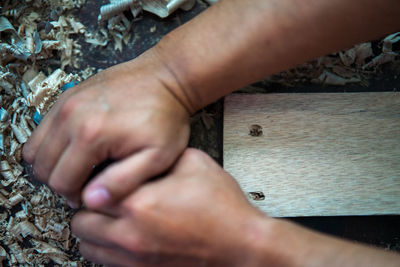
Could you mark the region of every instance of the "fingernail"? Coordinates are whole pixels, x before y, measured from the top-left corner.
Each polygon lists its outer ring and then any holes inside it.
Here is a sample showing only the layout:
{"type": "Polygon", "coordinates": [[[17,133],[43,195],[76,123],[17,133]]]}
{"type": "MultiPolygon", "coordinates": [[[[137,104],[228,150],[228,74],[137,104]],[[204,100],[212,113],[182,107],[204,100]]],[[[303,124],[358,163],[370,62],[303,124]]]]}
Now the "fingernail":
{"type": "Polygon", "coordinates": [[[67,203],[70,208],[74,209],[78,209],[79,207],[80,206],[76,203],[72,201],[67,200],[67,203]]]}
{"type": "Polygon", "coordinates": [[[87,206],[92,207],[99,207],[103,205],[108,202],[111,198],[109,191],[105,188],[101,186],[97,187],[93,187],[93,188],[88,190],[88,191],[85,195],[85,201],[87,206]]]}

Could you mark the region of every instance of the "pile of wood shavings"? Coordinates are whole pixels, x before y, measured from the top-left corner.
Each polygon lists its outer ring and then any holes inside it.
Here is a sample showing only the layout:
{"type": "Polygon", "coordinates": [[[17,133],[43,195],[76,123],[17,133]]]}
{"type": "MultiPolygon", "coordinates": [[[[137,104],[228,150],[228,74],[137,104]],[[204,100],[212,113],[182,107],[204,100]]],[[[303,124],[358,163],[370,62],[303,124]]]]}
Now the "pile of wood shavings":
{"type": "Polygon", "coordinates": [[[78,8],[85,2],[81,0],[26,0],[24,1],[3,1],[0,19],[0,146],[0,172],[1,176],[0,187],[0,266],[97,266],[84,260],[79,253],[77,240],[72,236],[69,223],[73,213],[67,206],[65,200],[43,185],[34,185],[28,179],[21,164],[22,158],[21,153],[23,145],[36,127],[33,118],[35,112],[43,116],[52,106],[61,92],[60,89],[63,85],[72,81],[80,81],[82,77],[91,75],[90,71],[86,70],[78,74],[67,74],[64,70],[67,66],[79,67],[77,58],[81,53],[79,44],[72,39],[72,35],[85,34],[85,27],[70,13],[74,8],[78,8]]]}
{"type": "Polygon", "coordinates": [[[389,65],[393,70],[400,68],[400,31],[388,36],[377,42],[368,42],[359,44],[347,50],[334,53],[300,65],[295,68],[283,72],[277,75],[272,75],[264,81],[281,84],[288,86],[294,86],[300,83],[309,82],[317,84],[340,86],[353,83],[368,85],[368,80],[377,75],[381,74],[382,67],[389,65]]]}
{"type": "Polygon", "coordinates": [[[93,45],[104,47],[108,45],[110,41],[113,41],[115,50],[123,51],[123,43],[127,46],[131,38],[131,30],[133,23],[139,20],[138,16],[143,10],[154,14],[162,18],[164,18],[172,14],[175,10],[180,9],[187,11],[194,7],[196,0],[114,0],[110,0],[108,4],[105,4],[100,7],[98,19],[100,27],[96,32],[87,32],[85,35],[85,41],[93,45]],[[123,12],[129,9],[134,19],[130,21],[123,12]]]}

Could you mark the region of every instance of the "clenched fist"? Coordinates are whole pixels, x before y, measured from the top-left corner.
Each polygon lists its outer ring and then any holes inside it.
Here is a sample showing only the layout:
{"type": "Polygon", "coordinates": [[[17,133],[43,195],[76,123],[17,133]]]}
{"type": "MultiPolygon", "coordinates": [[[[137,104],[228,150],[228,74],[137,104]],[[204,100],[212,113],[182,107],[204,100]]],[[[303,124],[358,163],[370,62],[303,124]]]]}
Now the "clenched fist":
{"type": "Polygon", "coordinates": [[[63,94],[35,131],[24,147],[23,153],[25,160],[32,164],[36,177],[67,198],[72,207],[78,207],[81,202],[81,191],[94,167],[107,159],[114,162],[95,177],[86,188],[84,198],[88,207],[97,208],[121,199],[144,181],[166,171],[175,161],[187,145],[189,134],[189,111],[177,92],[178,86],[173,76],[160,61],[154,48],[135,60],[115,66],[98,74],[63,94]]]}

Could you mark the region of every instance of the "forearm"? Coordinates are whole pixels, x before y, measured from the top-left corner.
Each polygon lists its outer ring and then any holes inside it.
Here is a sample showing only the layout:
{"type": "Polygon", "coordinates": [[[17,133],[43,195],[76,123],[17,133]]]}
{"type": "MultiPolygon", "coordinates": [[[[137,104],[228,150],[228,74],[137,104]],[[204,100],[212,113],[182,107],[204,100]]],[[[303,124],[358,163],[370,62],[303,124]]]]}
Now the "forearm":
{"type": "Polygon", "coordinates": [[[341,0],[320,1],[316,0],[300,1],[296,0],[222,0],[221,1],[187,23],[164,37],[155,49],[164,63],[177,81],[176,94],[189,105],[192,112],[245,85],[321,55],[339,50],[359,42],[376,38],[400,28],[398,17],[400,2],[396,0],[375,1],[371,0],[357,0],[353,1],[341,0]]]}
{"type": "Polygon", "coordinates": [[[254,256],[254,261],[250,264],[253,266],[305,266],[309,267],[318,266],[342,267],[353,266],[400,266],[400,255],[373,248],[367,246],[346,241],[314,232],[286,221],[277,220],[273,223],[264,221],[264,227],[259,228],[257,239],[253,239],[252,245],[254,256]]]}

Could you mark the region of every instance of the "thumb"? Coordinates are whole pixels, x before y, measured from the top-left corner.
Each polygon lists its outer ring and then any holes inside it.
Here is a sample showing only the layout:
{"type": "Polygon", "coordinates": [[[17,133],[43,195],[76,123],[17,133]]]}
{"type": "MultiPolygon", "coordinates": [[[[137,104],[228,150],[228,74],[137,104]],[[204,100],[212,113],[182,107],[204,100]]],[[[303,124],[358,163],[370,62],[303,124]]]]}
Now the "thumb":
{"type": "Polygon", "coordinates": [[[112,164],[94,178],[83,190],[83,201],[89,209],[98,209],[117,201],[123,198],[132,192],[142,183],[146,180],[158,175],[167,170],[176,158],[172,157],[169,157],[158,148],[151,148],[149,149],[145,149],[136,153],[131,156],[112,164]]]}

